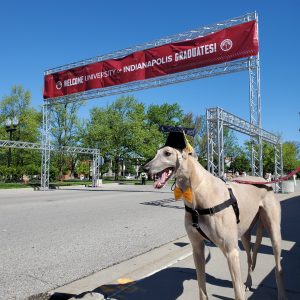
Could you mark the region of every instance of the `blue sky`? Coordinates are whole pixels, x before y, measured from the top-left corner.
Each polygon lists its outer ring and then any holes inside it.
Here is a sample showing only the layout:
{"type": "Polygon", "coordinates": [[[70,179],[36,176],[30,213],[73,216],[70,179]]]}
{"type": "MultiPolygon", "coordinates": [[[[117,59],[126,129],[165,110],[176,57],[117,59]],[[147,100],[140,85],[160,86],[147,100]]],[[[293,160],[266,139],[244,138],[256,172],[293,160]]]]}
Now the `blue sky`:
{"type": "MultiPolygon", "coordinates": [[[[10,93],[10,87],[18,83],[32,93],[32,105],[38,109],[43,103],[42,93],[43,87],[43,72],[47,69],[143,43],[169,35],[178,33],[257,10],[259,17],[259,28],[261,71],[262,118],[263,129],[282,135],[283,141],[299,141],[300,115],[299,87],[300,5],[298,0],[273,1],[269,0],[235,1],[199,1],[167,1],[158,0],[146,1],[105,1],[53,0],[49,1],[29,0],[24,1],[8,0],[1,0],[0,19],[1,44],[0,49],[0,98],[10,93]]],[[[248,85],[248,72],[242,72],[223,76],[199,80],[133,93],[138,100],[147,104],[173,103],[178,102],[186,112],[192,111],[196,114],[205,114],[205,108],[218,106],[243,118],[249,120],[248,85]]],[[[79,115],[87,117],[91,107],[107,105],[116,99],[116,96],[91,100],[86,104],[79,115]]]]}

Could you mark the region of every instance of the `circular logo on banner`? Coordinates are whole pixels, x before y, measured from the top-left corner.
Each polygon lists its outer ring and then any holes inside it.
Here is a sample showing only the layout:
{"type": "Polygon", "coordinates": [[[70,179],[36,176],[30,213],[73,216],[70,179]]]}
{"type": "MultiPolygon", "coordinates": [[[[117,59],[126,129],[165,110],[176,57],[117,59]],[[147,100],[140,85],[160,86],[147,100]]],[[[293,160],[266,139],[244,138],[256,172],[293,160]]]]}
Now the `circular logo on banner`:
{"type": "Polygon", "coordinates": [[[56,88],[59,89],[63,88],[62,87],[62,82],[60,81],[59,80],[56,84],[56,88]]]}
{"type": "Polygon", "coordinates": [[[228,51],[232,48],[233,44],[232,40],[228,39],[226,39],[222,41],[220,45],[221,49],[224,51],[228,51]]]}

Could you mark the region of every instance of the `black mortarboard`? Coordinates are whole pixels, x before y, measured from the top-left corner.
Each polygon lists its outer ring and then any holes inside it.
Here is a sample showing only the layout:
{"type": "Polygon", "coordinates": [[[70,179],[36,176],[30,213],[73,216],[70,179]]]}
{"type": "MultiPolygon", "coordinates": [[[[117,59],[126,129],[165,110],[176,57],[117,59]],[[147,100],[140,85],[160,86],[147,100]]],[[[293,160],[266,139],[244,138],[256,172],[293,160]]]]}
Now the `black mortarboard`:
{"type": "Polygon", "coordinates": [[[192,151],[192,147],[189,143],[187,139],[185,134],[192,136],[196,135],[195,134],[195,129],[191,128],[179,127],[172,126],[160,125],[159,130],[163,132],[169,132],[166,142],[164,146],[167,146],[181,150],[182,150],[186,149],[189,153],[190,152],[192,151]]]}

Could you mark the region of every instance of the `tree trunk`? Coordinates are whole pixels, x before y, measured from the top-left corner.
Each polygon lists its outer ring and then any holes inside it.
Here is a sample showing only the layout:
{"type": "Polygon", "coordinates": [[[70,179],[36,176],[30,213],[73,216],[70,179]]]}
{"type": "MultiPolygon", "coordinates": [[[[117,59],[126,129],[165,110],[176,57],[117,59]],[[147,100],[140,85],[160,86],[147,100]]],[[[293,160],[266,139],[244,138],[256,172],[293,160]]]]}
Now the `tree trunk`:
{"type": "Polygon", "coordinates": [[[115,173],[115,180],[118,180],[119,170],[119,157],[117,157],[119,156],[115,157],[115,167],[114,165],[115,173]]]}

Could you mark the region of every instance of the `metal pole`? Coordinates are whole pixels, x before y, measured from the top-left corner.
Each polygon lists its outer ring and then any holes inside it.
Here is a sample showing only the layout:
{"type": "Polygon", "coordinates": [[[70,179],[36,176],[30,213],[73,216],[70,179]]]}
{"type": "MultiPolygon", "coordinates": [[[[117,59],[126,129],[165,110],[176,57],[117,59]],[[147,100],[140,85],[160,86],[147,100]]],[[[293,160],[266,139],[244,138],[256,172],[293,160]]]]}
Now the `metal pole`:
{"type": "MultiPolygon", "coordinates": [[[[274,177],[275,181],[279,176],[278,175],[278,149],[279,151],[278,147],[279,145],[277,144],[275,145],[274,146],[274,177]]],[[[280,189],[280,187],[278,183],[275,183],[275,193],[278,193],[280,189]]]]}
{"type": "Polygon", "coordinates": [[[92,178],[92,186],[97,188],[99,180],[100,166],[100,154],[99,149],[95,149],[93,155],[93,161],[92,178]]]}
{"type": "Polygon", "coordinates": [[[217,118],[217,142],[216,140],[217,144],[217,152],[218,166],[218,170],[217,174],[220,178],[221,174],[220,173],[221,166],[221,162],[220,147],[220,126],[219,111],[219,107],[218,107],[216,112],[217,118]]]}
{"type": "Polygon", "coordinates": [[[49,188],[49,182],[50,160],[50,112],[51,107],[47,104],[43,104],[43,119],[42,140],[42,156],[41,177],[41,189],[44,190],[48,190],[49,188]]]}
{"type": "MultiPolygon", "coordinates": [[[[11,147],[9,147],[8,152],[8,167],[12,166],[11,165],[11,147]]],[[[9,140],[12,141],[12,129],[10,128],[11,129],[7,129],[7,130],[9,133],[9,140]]]]}
{"type": "Polygon", "coordinates": [[[222,173],[218,176],[225,176],[225,165],[224,148],[224,126],[223,115],[223,111],[224,110],[220,109],[220,113],[219,117],[221,121],[220,124],[221,125],[220,132],[220,144],[221,154],[220,152],[221,160],[221,172],[218,173],[222,173]]]}
{"type": "Polygon", "coordinates": [[[259,167],[259,176],[263,176],[263,146],[261,132],[262,125],[261,116],[261,103],[260,84],[260,65],[259,54],[257,55],[256,66],[256,83],[257,103],[257,126],[259,127],[258,146],[259,148],[258,153],[259,159],[258,157],[259,167]]]}
{"type": "MultiPolygon", "coordinates": [[[[248,69],[249,81],[249,101],[250,117],[250,121],[251,125],[256,125],[254,124],[253,109],[253,84],[251,66],[251,62],[250,57],[248,61],[249,63],[248,69]]],[[[254,149],[255,138],[253,137],[250,138],[251,146],[251,175],[254,176],[255,176],[256,171],[255,156],[255,147],[254,149]]]]}
{"type": "Polygon", "coordinates": [[[283,158],[282,147],[282,143],[280,143],[280,166],[281,178],[284,174],[283,173],[283,158]]]}
{"type": "Polygon", "coordinates": [[[250,65],[252,62],[249,58],[249,69],[248,67],[249,75],[249,89],[250,123],[253,125],[258,127],[259,131],[256,137],[251,137],[251,158],[252,176],[263,176],[263,162],[262,147],[261,124],[261,107],[260,84],[260,76],[259,59],[258,55],[255,60],[255,66],[250,65]],[[258,146],[258,150],[255,149],[255,144],[259,145],[258,146]]]}
{"type": "MultiPolygon", "coordinates": [[[[258,146],[259,147],[258,154],[259,172],[259,176],[263,176],[263,148],[261,132],[262,125],[261,114],[261,103],[260,82],[260,63],[259,54],[258,52],[256,59],[256,106],[257,112],[256,110],[257,118],[257,126],[259,127],[258,146]]],[[[255,18],[257,25],[257,36],[259,36],[259,34],[258,29],[259,31],[258,22],[258,15],[256,11],[255,14],[255,18]]]]}
{"type": "Polygon", "coordinates": [[[210,153],[210,130],[209,126],[210,128],[209,119],[209,111],[207,108],[206,113],[206,132],[207,138],[206,136],[207,156],[207,168],[208,172],[212,172],[211,168],[210,159],[211,154],[210,153]]]}
{"type": "MultiPolygon", "coordinates": [[[[279,147],[280,151],[280,170],[281,176],[282,178],[284,174],[283,173],[283,158],[282,147],[282,143],[280,143],[280,149],[279,147]]],[[[280,190],[282,191],[282,182],[280,182],[279,185],[280,190]]]]}
{"type": "Polygon", "coordinates": [[[96,154],[94,151],[93,155],[92,168],[92,187],[96,187],[97,183],[96,178],[96,162],[97,156],[96,158],[96,154]]]}
{"type": "Polygon", "coordinates": [[[88,163],[88,179],[90,182],[91,178],[90,174],[91,170],[91,160],[89,160],[88,163]]]}
{"type": "MultiPolygon", "coordinates": [[[[249,95],[250,117],[250,123],[259,128],[259,134],[255,137],[251,137],[251,166],[252,172],[251,170],[253,176],[263,176],[263,158],[262,147],[261,124],[261,105],[260,82],[260,65],[259,54],[255,57],[254,64],[253,66],[253,56],[248,59],[249,84],[249,95]],[[258,152],[255,148],[256,143],[258,144],[258,152]]],[[[255,11],[255,19],[257,22],[257,35],[258,33],[258,16],[255,11]]]]}
{"type": "Polygon", "coordinates": [[[277,179],[278,177],[278,170],[277,165],[278,167],[277,154],[277,149],[278,145],[275,145],[273,146],[274,150],[274,179],[277,179]]]}
{"type": "Polygon", "coordinates": [[[12,166],[11,165],[11,149],[9,146],[8,153],[8,167],[12,166]]]}

